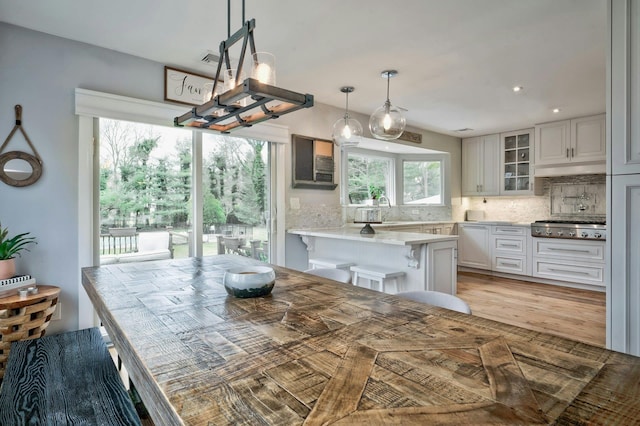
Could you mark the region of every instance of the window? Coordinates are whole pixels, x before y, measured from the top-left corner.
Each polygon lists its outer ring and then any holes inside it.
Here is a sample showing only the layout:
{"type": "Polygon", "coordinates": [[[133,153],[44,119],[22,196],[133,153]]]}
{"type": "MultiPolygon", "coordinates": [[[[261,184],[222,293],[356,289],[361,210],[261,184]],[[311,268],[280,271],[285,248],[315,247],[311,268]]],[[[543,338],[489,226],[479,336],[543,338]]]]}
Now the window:
{"type": "Polygon", "coordinates": [[[369,154],[364,154],[348,152],[348,204],[362,205],[374,196],[378,198],[383,195],[389,197],[390,190],[393,186],[392,178],[393,174],[393,159],[369,154]]]}
{"type": "Polygon", "coordinates": [[[403,204],[417,204],[442,205],[442,161],[424,161],[404,160],[403,165],[403,204]]]}
{"type": "MultiPolygon", "coordinates": [[[[193,255],[190,246],[195,226],[192,201],[194,168],[192,151],[194,133],[189,130],[109,119],[99,119],[100,139],[100,264],[189,257],[193,255]],[[145,252],[143,249],[152,238],[159,242],[145,252]]],[[[200,166],[203,173],[202,208],[202,255],[230,253],[269,261],[269,231],[268,226],[270,214],[269,143],[265,141],[210,134],[202,136],[202,162],[200,166]]]]}
{"type": "Polygon", "coordinates": [[[343,171],[342,176],[346,176],[346,181],[342,184],[344,204],[355,205],[366,205],[370,199],[385,196],[392,205],[419,205],[442,206],[449,203],[448,174],[449,155],[445,153],[433,154],[395,154],[363,149],[356,149],[343,152],[343,171]]]}

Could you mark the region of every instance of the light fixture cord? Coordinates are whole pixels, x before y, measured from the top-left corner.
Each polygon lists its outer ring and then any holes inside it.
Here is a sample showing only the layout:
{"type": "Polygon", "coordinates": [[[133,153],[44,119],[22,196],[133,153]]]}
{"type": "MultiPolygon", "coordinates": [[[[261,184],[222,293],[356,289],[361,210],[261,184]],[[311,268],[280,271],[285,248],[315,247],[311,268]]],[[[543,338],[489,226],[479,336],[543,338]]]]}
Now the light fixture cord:
{"type": "Polygon", "coordinates": [[[390,73],[387,73],[387,102],[391,103],[390,102],[389,95],[390,79],[390,73]]]}
{"type": "Polygon", "coordinates": [[[346,103],[345,116],[345,120],[349,118],[349,116],[348,109],[349,111],[348,104],[348,99],[349,93],[347,90],[346,95],[346,103]]]}
{"type": "MultiPolygon", "coordinates": [[[[229,39],[231,35],[231,13],[230,6],[231,0],[228,0],[227,3],[227,39],[229,39]]],[[[244,25],[245,21],[245,0],[243,0],[242,3],[242,18],[241,27],[244,25]]]]}
{"type": "Polygon", "coordinates": [[[230,24],[231,17],[230,4],[230,0],[228,0],[227,3],[227,24],[228,28],[227,35],[227,39],[229,39],[231,34],[230,31],[231,26],[230,28],[231,22],[230,24]]]}

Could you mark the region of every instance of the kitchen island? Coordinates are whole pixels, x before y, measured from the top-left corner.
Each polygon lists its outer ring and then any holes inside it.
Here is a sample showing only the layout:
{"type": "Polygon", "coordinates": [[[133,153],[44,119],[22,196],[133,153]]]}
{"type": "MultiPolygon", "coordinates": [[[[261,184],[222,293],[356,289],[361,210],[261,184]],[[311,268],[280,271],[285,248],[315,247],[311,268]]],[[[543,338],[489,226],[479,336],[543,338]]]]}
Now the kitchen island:
{"type": "Polygon", "coordinates": [[[422,233],[377,230],[375,234],[360,234],[359,229],[350,226],[341,228],[319,229],[292,229],[287,232],[300,236],[306,246],[309,259],[329,257],[336,258],[359,265],[376,265],[391,268],[406,274],[398,280],[399,289],[391,288],[389,292],[424,290],[438,291],[455,295],[457,278],[457,235],[438,235],[422,233]]]}
{"type": "Polygon", "coordinates": [[[159,425],[198,425],[433,424],[638,424],[640,418],[638,387],[640,380],[640,358],[601,348],[337,282],[274,265],[276,284],[270,296],[242,300],[227,295],[222,284],[225,269],[262,263],[236,255],[215,256],[82,268],[82,283],[155,424],[159,425]]]}

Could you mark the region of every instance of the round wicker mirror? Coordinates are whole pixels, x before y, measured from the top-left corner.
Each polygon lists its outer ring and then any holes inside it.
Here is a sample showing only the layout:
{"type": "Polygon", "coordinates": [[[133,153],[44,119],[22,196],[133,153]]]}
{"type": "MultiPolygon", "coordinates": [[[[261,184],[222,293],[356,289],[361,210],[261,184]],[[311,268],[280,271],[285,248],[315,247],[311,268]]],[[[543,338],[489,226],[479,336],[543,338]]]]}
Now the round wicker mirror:
{"type": "Polygon", "coordinates": [[[17,187],[22,187],[30,185],[36,182],[42,176],[42,164],[41,160],[33,155],[24,152],[16,151],[7,152],[0,155],[0,180],[6,184],[17,187]]]}

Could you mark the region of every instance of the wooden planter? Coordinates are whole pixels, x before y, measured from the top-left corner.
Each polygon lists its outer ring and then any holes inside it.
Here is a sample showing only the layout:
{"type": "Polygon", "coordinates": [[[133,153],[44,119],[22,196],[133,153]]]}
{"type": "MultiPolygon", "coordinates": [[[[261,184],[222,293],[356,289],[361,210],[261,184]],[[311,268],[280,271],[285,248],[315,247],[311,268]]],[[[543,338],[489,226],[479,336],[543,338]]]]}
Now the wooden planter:
{"type": "Polygon", "coordinates": [[[60,290],[57,286],[38,286],[38,294],[30,295],[22,299],[17,294],[0,299],[0,380],[4,375],[9,354],[11,343],[15,341],[25,340],[38,338],[43,336],[58,302],[60,290]]]}

